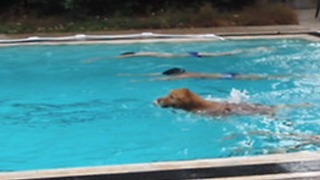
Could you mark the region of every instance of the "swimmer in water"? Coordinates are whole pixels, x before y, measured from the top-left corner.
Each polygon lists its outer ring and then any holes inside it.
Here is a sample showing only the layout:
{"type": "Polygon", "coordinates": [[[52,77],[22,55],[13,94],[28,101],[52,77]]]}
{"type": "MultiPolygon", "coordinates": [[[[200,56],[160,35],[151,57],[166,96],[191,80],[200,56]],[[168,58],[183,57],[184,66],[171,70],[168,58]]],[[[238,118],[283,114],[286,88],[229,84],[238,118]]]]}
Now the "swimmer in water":
{"type": "Polygon", "coordinates": [[[173,53],[150,52],[126,52],[119,55],[118,58],[122,58],[139,57],[151,57],[170,58],[188,57],[201,58],[210,57],[229,56],[234,55],[242,53],[262,52],[268,52],[273,51],[273,49],[268,47],[255,47],[257,48],[241,49],[237,49],[232,51],[222,52],[202,52],[192,51],[184,53],[177,54],[173,53]]]}
{"type": "Polygon", "coordinates": [[[167,53],[151,52],[126,52],[121,54],[117,57],[119,58],[123,58],[138,57],[156,57],[167,58],[176,57],[176,55],[171,53],[167,53]]]}
{"type": "MultiPolygon", "coordinates": [[[[118,56],[116,58],[120,59],[125,58],[142,57],[151,57],[168,58],[187,57],[188,57],[187,54],[177,54],[169,53],[151,52],[124,52],[126,53],[122,53],[118,56]]],[[[90,59],[83,61],[86,63],[90,63],[102,60],[107,59],[106,57],[102,58],[96,58],[90,59]]]]}
{"type": "MultiPolygon", "coordinates": [[[[220,52],[200,52],[194,51],[183,53],[175,53],[155,52],[151,52],[145,51],[147,52],[125,52],[116,57],[117,59],[121,59],[139,57],[147,57],[168,58],[186,58],[190,57],[195,58],[206,58],[215,57],[226,56],[230,56],[243,53],[258,52],[266,52],[270,51],[270,48],[266,47],[256,47],[258,48],[246,49],[237,49],[232,51],[220,52]]],[[[110,59],[115,59],[111,57],[100,57],[96,58],[88,59],[86,60],[81,62],[86,63],[90,63],[103,60],[110,59]]]]}
{"type": "Polygon", "coordinates": [[[122,58],[139,57],[151,57],[170,58],[175,58],[190,57],[201,58],[205,57],[209,57],[228,56],[233,55],[243,52],[239,50],[233,50],[235,51],[223,52],[216,53],[202,52],[190,52],[178,54],[170,53],[151,52],[126,52],[119,55],[118,58],[122,58]]]}
{"type": "MultiPolygon", "coordinates": [[[[167,70],[161,73],[146,74],[142,76],[168,76],[166,77],[155,78],[151,79],[151,81],[172,80],[177,80],[189,78],[206,79],[224,79],[229,80],[233,79],[240,80],[249,80],[270,79],[274,79],[287,77],[289,76],[281,75],[270,76],[254,74],[249,74],[229,73],[204,73],[188,72],[187,73],[185,69],[175,67],[167,70]]],[[[132,74],[122,74],[122,76],[132,76],[132,74]]]]}

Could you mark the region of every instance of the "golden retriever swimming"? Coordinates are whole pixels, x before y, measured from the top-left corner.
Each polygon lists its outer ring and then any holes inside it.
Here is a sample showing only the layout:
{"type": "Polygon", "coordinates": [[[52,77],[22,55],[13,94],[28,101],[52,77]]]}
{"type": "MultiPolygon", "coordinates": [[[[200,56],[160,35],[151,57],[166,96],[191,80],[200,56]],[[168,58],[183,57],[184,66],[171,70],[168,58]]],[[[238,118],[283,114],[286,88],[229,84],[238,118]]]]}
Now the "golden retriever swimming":
{"type": "Polygon", "coordinates": [[[155,101],[155,104],[165,108],[169,107],[177,109],[181,109],[187,111],[195,113],[204,114],[214,116],[239,115],[268,115],[273,116],[276,112],[277,106],[267,106],[258,104],[242,103],[237,103],[219,102],[206,100],[196,94],[185,88],[178,89],[172,90],[170,94],[164,97],[160,98],[155,101]]]}

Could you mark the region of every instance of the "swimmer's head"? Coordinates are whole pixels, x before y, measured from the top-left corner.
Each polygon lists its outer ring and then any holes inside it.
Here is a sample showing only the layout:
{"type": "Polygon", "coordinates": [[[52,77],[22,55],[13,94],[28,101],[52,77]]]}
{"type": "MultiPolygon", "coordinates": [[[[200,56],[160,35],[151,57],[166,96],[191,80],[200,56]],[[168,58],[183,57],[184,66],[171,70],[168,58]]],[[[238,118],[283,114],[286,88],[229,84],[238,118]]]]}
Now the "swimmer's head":
{"type": "Polygon", "coordinates": [[[171,68],[161,73],[164,75],[169,75],[167,76],[173,75],[177,75],[182,74],[186,72],[186,70],[181,68],[171,68]]]}
{"type": "Polygon", "coordinates": [[[198,52],[188,52],[191,57],[201,58],[203,56],[198,52]]]}
{"type": "Polygon", "coordinates": [[[130,55],[134,55],[136,53],[134,52],[126,52],[119,54],[122,56],[130,55]]]}

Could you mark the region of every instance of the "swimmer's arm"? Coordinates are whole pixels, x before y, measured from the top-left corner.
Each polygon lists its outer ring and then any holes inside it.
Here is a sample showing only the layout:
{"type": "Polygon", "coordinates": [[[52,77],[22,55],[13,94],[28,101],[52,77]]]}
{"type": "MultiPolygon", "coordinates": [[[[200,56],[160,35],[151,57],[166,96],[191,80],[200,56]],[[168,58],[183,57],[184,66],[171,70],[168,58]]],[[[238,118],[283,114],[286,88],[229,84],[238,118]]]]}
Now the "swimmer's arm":
{"type": "Polygon", "coordinates": [[[207,79],[205,78],[217,79],[221,77],[221,75],[219,74],[206,74],[190,73],[185,73],[187,74],[183,74],[174,76],[159,78],[156,78],[152,79],[153,81],[156,80],[161,80],[163,81],[176,80],[190,78],[198,78],[202,79],[200,78],[207,79]]]}
{"type": "Polygon", "coordinates": [[[155,57],[159,57],[168,58],[174,57],[174,54],[168,53],[153,53],[154,58],[155,57]]]}
{"type": "Polygon", "coordinates": [[[178,56],[178,55],[173,54],[169,53],[165,53],[151,52],[136,52],[138,53],[127,55],[121,55],[116,58],[123,58],[138,57],[157,57],[166,58],[170,58],[178,56]]]}
{"type": "Polygon", "coordinates": [[[200,74],[196,77],[200,78],[209,79],[219,79],[223,78],[223,75],[221,74],[200,74]]]}
{"type": "Polygon", "coordinates": [[[208,79],[218,79],[222,78],[222,75],[220,74],[201,74],[193,73],[189,73],[187,76],[186,74],[180,75],[169,77],[157,78],[151,79],[154,81],[161,80],[163,81],[176,80],[190,78],[208,79]]]}
{"type": "Polygon", "coordinates": [[[201,55],[203,57],[211,57],[226,56],[238,54],[242,52],[241,50],[235,50],[233,51],[226,52],[216,53],[199,53],[199,55],[201,55]]]}
{"type": "Polygon", "coordinates": [[[117,59],[121,59],[134,57],[138,56],[134,54],[133,54],[131,55],[120,55],[115,58],[117,59]]]}
{"type": "Polygon", "coordinates": [[[160,76],[161,74],[160,73],[156,73],[144,74],[134,74],[124,73],[120,73],[122,74],[117,74],[117,76],[160,76]]]}
{"type": "Polygon", "coordinates": [[[154,53],[152,52],[136,52],[132,54],[128,54],[120,55],[116,58],[121,59],[126,58],[137,57],[152,56],[153,56],[154,53]]]}
{"type": "Polygon", "coordinates": [[[187,78],[189,77],[179,76],[171,76],[173,77],[169,77],[155,78],[149,80],[151,81],[169,81],[183,79],[187,78]]]}
{"type": "Polygon", "coordinates": [[[165,77],[163,78],[154,78],[146,80],[132,80],[129,82],[136,82],[134,83],[139,82],[147,82],[150,81],[148,82],[153,81],[165,81],[176,80],[181,79],[183,78],[169,77],[165,77]]]}
{"type": "Polygon", "coordinates": [[[239,75],[238,75],[234,78],[237,79],[244,79],[255,80],[268,79],[266,80],[270,79],[268,80],[275,79],[283,79],[291,77],[294,77],[290,75],[270,75],[254,74],[249,74],[247,75],[241,74],[239,75]]]}
{"type": "Polygon", "coordinates": [[[188,55],[186,54],[179,54],[165,53],[150,53],[149,56],[157,57],[166,58],[175,58],[184,57],[188,57],[188,55]]]}

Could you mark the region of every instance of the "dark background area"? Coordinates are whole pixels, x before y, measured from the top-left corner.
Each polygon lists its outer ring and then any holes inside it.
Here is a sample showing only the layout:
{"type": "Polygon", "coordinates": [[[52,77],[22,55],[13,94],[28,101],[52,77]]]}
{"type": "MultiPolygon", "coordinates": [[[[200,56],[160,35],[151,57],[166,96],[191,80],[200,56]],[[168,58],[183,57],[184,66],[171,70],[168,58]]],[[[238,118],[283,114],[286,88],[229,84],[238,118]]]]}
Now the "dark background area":
{"type": "Polygon", "coordinates": [[[239,26],[275,25],[294,24],[298,24],[297,16],[294,10],[283,0],[180,0],[153,0],[151,1],[143,0],[44,0],[0,0],[0,33],[7,34],[63,32],[84,32],[118,30],[145,29],[199,28],[204,27],[239,26]]]}
{"type": "Polygon", "coordinates": [[[257,0],[182,0],[153,0],[151,1],[145,0],[72,0],[23,0],[2,0],[0,3],[0,9],[2,17],[6,19],[9,18],[25,16],[39,17],[57,15],[62,15],[74,18],[80,18],[90,16],[147,16],[167,10],[168,8],[173,9],[197,9],[207,3],[209,3],[216,8],[222,11],[234,10],[238,10],[246,6],[254,4],[257,0]]]}

